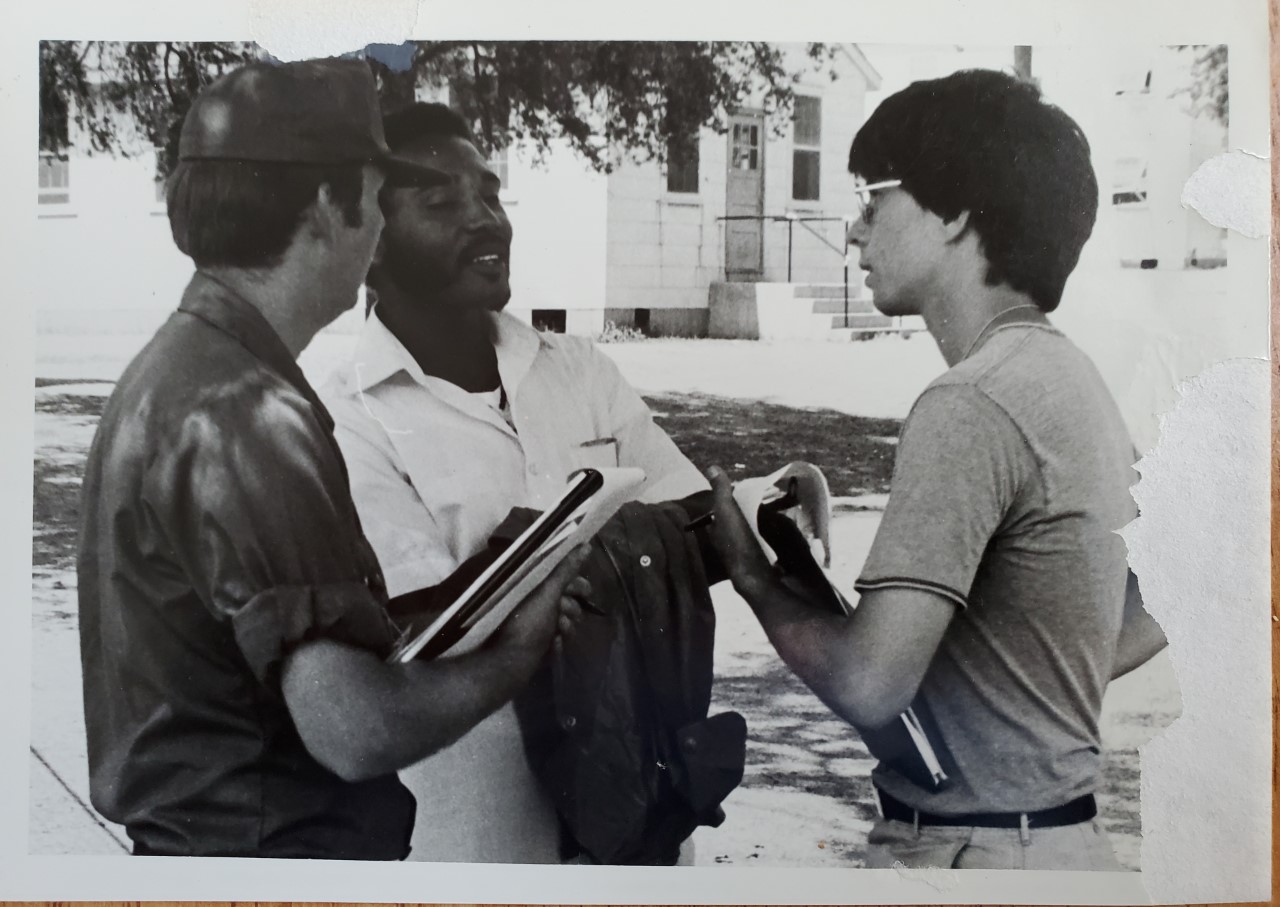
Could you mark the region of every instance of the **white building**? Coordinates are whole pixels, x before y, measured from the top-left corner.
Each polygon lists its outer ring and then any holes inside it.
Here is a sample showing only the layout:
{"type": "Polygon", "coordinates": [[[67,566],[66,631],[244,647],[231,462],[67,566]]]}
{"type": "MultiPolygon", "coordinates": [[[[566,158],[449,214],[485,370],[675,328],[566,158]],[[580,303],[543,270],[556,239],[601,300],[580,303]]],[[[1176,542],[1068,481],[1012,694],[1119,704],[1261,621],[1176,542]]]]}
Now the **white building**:
{"type": "MultiPolygon", "coordinates": [[[[599,333],[608,321],[654,334],[706,335],[712,286],[729,282],[843,285],[845,271],[844,218],[856,208],[845,168],[849,143],[864,119],[864,96],[880,79],[856,45],[840,45],[832,61],[816,67],[802,45],[782,46],[788,65],[801,72],[795,109],[784,117],[766,117],[756,97],[730,116],[728,135],[702,128],[693,154],[674,162],[623,163],[608,175],[598,173],[566,146],[552,147],[539,164],[530,150],[514,146],[493,162],[504,178],[503,200],[514,228],[511,311],[545,328],[583,334],[599,333]]],[[[65,161],[41,157],[35,222],[42,262],[48,262],[42,312],[73,318],[107,312],[157,320],[176,305],[192,264],[172,246],[152,149],[136,146],[133,158],[87,156],[73,149],[65,161]]],[[[447,87],[426,86],[419,97],[447,98],[447,87]]],[[[860,272],[853,268],[851,296],[860,293],[860,272]]]]}
{"type": "MultiPolygon", "coordinates": [[[[710,301],[734,298],[737,309],[750,310],[756,292],[767,294],[769,284],[784,283],[787,299],[794,297],[794,286],[843,287],[846,273],[845,219],[855,208],[852,182],[846,171],[848,147],[863,120],[865,92],[879,86],[879,76],[858,46],[843,43],[829,62],[815,66],[802,45],[780,45],[788,68],[800,74],[794,108],[784,116],[766,116],[758,94],[729,116],[726,135],[704,126],[692,153],[674,161],[623,162],[608,175],[596,173],[566,145],[555,146],[538,164],[531,149],[513,146],[495,164],[504,178],[504,203],[516,234],[512,252],[512,311],[547,329],[594,335],[610,323],[656,335],[704,336],[714,327],[710,301]]],[[[733,320],[714,333],[759,337],[759,330],[733,320]]],[[[422,86],[418,98],[448,102],[448,86],[422,86]]],[[[820,314],[818,320],[803,320],[807,330],[831,330],[832,316],[820,314]]],[[[849,276],[855,308],[861,293],[861,273],[854,267],[849,276]]],[[[806,313],[827,307],[804,295],[796,302],[806,313]]]]}

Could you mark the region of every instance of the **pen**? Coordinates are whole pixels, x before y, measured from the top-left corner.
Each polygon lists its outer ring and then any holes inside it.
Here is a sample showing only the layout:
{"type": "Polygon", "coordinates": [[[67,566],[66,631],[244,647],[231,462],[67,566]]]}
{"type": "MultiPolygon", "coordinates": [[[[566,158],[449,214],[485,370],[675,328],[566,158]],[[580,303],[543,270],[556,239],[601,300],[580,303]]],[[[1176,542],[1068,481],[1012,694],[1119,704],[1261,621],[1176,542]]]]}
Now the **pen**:
{"type": "MultiPolygon", "coordinates": [[[[790,477],[786,491],[780,496],[772,500],[763,502],[760,506],[760,510],[779,512],[795,506],[799,503],[798,492],[798,483],[795,477],[790,477]]],[[[691,520],[685,526],[685,531],[691,531],[712,524],[714,520],[714,511],[709,511],[691,520]]]]}
{"type": "Polygon", "coordinates": [[[589,599],[579,596],[570,596],[582,607],[584,611],[597,616],[607,616],[607,612],[589,599]]]}
{"type": "Polygon", "coordinates": [[[714,511],[709,511],[691,520],[685,526],[685,531],[691,531],[709,525],[714,522],[714,511]]]}

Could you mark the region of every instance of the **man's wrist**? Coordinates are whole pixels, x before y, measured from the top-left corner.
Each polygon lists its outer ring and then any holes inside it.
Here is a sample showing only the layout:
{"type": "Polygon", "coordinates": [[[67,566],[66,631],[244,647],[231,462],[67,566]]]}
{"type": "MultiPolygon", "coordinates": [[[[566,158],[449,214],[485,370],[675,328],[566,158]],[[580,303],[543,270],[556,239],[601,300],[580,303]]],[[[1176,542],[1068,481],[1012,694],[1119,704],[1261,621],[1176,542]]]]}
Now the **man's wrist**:
{"type": "Polygon", "coordinates": [[[779,577],[773,569],[752,569],[737,573],[731,577],[732,584],[736,592],[743,598],[753,605],[766,599],[781,587],[779,577]]]}

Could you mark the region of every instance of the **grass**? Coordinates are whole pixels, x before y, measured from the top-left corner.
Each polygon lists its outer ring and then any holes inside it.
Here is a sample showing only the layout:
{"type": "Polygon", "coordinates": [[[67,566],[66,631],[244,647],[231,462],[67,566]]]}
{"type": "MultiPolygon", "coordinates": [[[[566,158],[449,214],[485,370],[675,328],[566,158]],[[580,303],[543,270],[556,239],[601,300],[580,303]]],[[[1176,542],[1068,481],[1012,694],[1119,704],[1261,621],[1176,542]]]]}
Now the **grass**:
{"type": "MultiPolygon", "coordinates": [[[[77,539],[80,516],[80,490],[86,451],[45,444],[38,447],[34,463],[33,538],[33,567],[40,569],[74,569],[77,539]]],[[[106,397],[70,395],[59,395],[36,398],[36,412],[64,417],[67,422],[95,425],[106,402],[106,397]]]]}
{"type": "MultiPolygon", "coordinates": [[[[700,394],[660,394],[648,398],[657,421],[698,468],[720,465],[733,479],[766,474],[793,460],[807,460],[821,467],[828,478],[834,495],[887,493],[895,449],[891,441],[901,429],[898,420],[860,418],[825,409],[799,410],[779,405],[700,394]]],[[[82,458],[65,456],[72,451],[59,450],[60,457],[37,456],[34,464],[33,563],[40,568],[65,568],[74,566],[82,458]]],[[[36,412],[82,421],[98,419],[107,398],[100,396],[50,395],[36,399],[36,412]]],[[[37,387],[66,382],[37,381],[37,387]]]]}
{"type": "Polygon", "coordinates": [[[733,480],[771,473],[792,460],[808,461],[820,467],[827,477],[833,495],[844,496],[888,492],[897,436],[902,426],[899,420],[858,417],[826,409],[798,409],[775,404],[699,394],[667,394],[651,395],[648,400],[657,420],[691,461],[701,468],[719,464],[733,480]]]}

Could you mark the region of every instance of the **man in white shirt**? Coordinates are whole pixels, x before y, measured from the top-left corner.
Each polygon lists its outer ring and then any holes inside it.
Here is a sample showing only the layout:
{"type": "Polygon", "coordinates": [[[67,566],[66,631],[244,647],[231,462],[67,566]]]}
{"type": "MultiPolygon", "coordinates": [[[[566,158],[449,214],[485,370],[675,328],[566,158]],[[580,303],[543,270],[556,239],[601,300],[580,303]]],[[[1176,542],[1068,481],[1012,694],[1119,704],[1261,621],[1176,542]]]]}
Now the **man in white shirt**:
{"type": "MultiPolygon", "coordinates": [[[[507,313],[511,227],[499,199],[500,184],[459,116],[442,105],[416,104],[386,118],[387,141],[393,149],[422,166],[421,173],[389,181],[380,198],[387,224],[368,283],[375,302],[358,342],[353,364],[335,376],[326,393],[362,523],[382,566],[391,596],[440,585],[486,546],[491,535],[514,507],[543,509],[557,498],[571,470],[588,466],[639,466],[649,477],[639,500],[655,503],[706,490],[706,481],[654,422],[647,406],[608,359],[585,338],[540,334],[507,313]]],[[[514,708],[508,704],[449,748],[401,774],[419,802],[411,860],[560,862],[561,854],[557,815],[528,767],[514,708]]]]}

